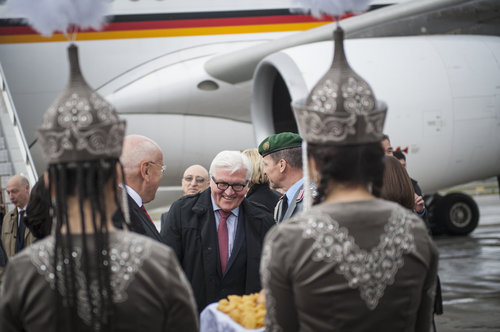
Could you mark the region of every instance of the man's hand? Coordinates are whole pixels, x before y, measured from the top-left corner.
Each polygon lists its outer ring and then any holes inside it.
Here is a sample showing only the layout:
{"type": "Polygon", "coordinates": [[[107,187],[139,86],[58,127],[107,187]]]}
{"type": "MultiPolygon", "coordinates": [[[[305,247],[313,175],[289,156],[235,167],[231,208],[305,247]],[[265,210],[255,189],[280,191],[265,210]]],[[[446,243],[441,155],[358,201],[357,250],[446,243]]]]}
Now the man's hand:
{"type": "Polygon", "coordinates": [[[424,211],[425,207],[425,203],[422,196],[415,194],[415,208],[414,208],[417,213],[420,214],[424,211]]]}

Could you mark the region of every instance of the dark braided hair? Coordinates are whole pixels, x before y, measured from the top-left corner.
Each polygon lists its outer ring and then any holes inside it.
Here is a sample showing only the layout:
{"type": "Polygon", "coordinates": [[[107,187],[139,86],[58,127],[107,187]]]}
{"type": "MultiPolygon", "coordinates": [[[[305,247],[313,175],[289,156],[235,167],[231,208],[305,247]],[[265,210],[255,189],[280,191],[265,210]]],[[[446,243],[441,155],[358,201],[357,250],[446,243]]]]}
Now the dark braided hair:
{"type": "Polygon", "coordinates": [[[33,187],[31,191],[24,221],[26,225],[37,239],[42,239],[50,234],[52,225],[52,220],[50,216],[50,193],[45,184],[44,177],[40,177],[39,179],[33,187]]]}
{"type": "Polygon", "coordinates": [[[96,331],[112,331],[114,311],[109,252],[109,232],[106,213],[105,193],[105,185],[112,180],[114,200],[120,209],[121,203],[117,188],[117,178],[116,167],[118,160],[114,158],[80,162],[51,164],[49,168],[50,188],[55,190],[55,197],[52,202],[53,220],[55,224],[55,239],[53,263],[54,279],[58,289],[62,286],[65,290],[64,294],[55,291],[57,330],[62,331],[76,331],[82,321],[78,314],[79,301],[85,301],[90,307],[90,329],[96,331]],[[78,200],[82,234],[82,243],[80,265],[76,259],[77,255],[75,246],[71,235],[72,231],[68,217],[68,196],[75,196],[78,200]],[[86,216],[84,206],[85,202],[89,204],[91,209],[92,230],[86,229],[85,220],[86,216]],[[77,273],[85,275],[83,290],[78,282],[77,273]],[[91,242],[95,250],[91,251],[88,247],[91,242]],[[65,234],[61,231],[63,227],[67,230],[65,234]]]}
{"type": "Polygon", "coordinates": [[[347,186],[370,185],[371,183],[373,196],[379,197],[382,184],[384,165],[383,161],[384,151],[379,143],[371,143],[356,145],[344,146],[324,145],[308,143],[308,156],[313,158],[316,162],[321,176],[321,180],[317,188],[318,195],[315,198],[315,204],[319,203],[326,197],[328,186],[331,181],[343,184],[347,186]]]}

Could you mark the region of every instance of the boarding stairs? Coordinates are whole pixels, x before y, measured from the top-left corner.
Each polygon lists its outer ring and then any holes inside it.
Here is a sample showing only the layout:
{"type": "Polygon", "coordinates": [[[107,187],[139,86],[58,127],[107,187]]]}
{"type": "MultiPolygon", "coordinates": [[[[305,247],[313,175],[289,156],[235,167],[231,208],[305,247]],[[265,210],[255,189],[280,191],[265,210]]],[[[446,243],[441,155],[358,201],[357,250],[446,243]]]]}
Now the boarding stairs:
{"type": "Polygon", "coordinates": [[[38,177],[29,148],[27,143],[9,90],[2,66],[0,65],[0,178],[1,188],[6,209],[8,211],[13,208],[5,192],[5,186],[9,178],[15,174],[22,174],[27,177],[31,185],[34,185],[38,177]]]}

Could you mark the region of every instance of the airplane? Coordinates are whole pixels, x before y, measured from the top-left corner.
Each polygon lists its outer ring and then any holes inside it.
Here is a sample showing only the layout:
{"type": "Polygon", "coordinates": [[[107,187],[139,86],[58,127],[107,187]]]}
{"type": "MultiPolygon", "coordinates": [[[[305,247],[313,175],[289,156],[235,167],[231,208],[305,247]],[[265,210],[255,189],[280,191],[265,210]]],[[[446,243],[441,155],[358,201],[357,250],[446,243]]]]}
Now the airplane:
{"type": "MultiPolygon", "coordinates": [[[[257,146],[262,139],[276,132],[298,131],[290,107],[291,101],[303,98],[328,68],[332,57],[332,32],[337,24],[327,17],[317,20],[308,15],[289,11],[293,4],[286,0],[258,1],[212,1],[208,9],[206,2],[191,0],[176,3],[156,0],[114,0],[111,5],[111,19],[102,31],[80,31],[77,36],[82,71],[87,81],[113,104],[127,121],[129,133],[143,134],[157,141],[164,151],[167,171],[155,200],[147,207],[161,209],[182,195],[179,185],[183,170],[191,164],[199,163],[208,167],[216,153],[225,149],[240,150],[257,146]]],[[[434,193],[443,188],[500,174],[500,68],[500,45],[499,2],[494,0],[413,0],[393,2],[374,2],[369,12],[343,19],[340,23],[346,34],[345,48],[351,67],[370,83],[377,97],[390,105],[385,129],[393,144],[407,152],[409,174],[418,180],[424,191],[431,194],[426,201],[436,227],[455,234],[467,234],[477,226],[479,215],[477,206],[469,196],[457,193],[441,197],[434,193]]],[[[69,44],[60,33],[45,39],[26,26],[11,19],[0,4],[0,61],[38,172],[43,172],[45,165],[35,136],[42,114],[65,86],[68,72],[65,50],[69,44]]]]}

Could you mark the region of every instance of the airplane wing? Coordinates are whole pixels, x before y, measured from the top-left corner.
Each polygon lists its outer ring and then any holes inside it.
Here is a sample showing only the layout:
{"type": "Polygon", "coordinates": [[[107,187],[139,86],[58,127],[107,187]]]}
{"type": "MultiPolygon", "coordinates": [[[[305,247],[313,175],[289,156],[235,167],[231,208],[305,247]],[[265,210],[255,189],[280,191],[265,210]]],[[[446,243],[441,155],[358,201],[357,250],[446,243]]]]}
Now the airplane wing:
{"type": "MultiPolygon", "coordinates": [[[[346,39],[353,38],[424,35],[435,34],[467,34],[500,35],[500,2],[495,0],[421,0],[406,2],[382,8],[357,16],[351,17],[342,21],[342,27],[345,32],[346,39]]],[[[223,54],[210,59],[205,65],[207,72],[215,78],[231,83],[237,83],[250,80],[258,63],[266,56],[284,49],[301,45],[317,42],[331,40],[336,23],[331,23],[263,44],[223,54]]]]}
{"type": "MultiPolygon", "coordinates": [[[[431,192],[465,182],[500,175],[500,131],[500,102],[499,96],[500,72],[500,2],[493,0],[444,0],[440,1],[414,1],[390,6],[343,20],[340,24],[350,38],[345,43],[347,56],[354,70],[370,83],[376,96],[387,102],[389,109],[385,127],[395,146],[408,151],[410,173],[417,178],[426,190],[431,192]]],[[[251,109],[252,121],[257,142],[275,132],[298,130],[289,103],[305,97],[331,64],[332,54],[331,32],[336,24],[330,24],[295,35],[307,38],[297,43],[298,38],[289,36],[265,45],[260,49],[245,49],[215,57],[208,61],[205,67],[214,77],[232,82],[247,80],[250,72],[253,81],[251,109]],[[239,66],[232,67],[238,61],[239,66]]]]}

